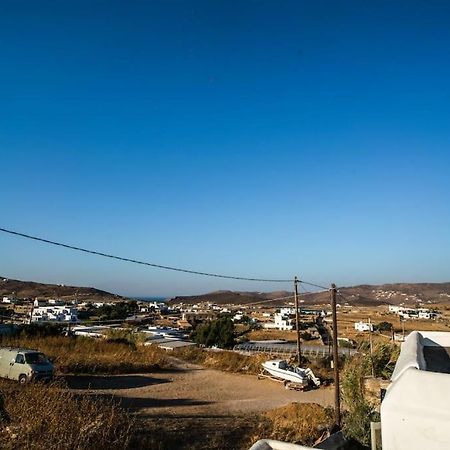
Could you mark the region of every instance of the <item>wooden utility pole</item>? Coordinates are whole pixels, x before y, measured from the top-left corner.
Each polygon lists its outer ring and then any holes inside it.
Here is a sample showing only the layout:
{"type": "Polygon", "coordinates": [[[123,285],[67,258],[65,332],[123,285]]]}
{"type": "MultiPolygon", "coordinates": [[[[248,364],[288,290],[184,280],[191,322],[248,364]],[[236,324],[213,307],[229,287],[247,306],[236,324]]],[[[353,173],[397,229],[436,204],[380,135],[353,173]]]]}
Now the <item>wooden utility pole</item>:
{"type": "Polygon", "coordinates": [[[372,332],[372,325],[369,316],[368,320],[369,328],[369,340],[370,352],[371,370],[371,374],[373,378],[374,376],[374,372],[373,355],[373,351],[372,332]]]}
{"type": "Polygon", "coordinates": [[[294,281],[294,286],[295,314],[296,326],[297,348],[297,361],[300,367],[301,363],[301,350],[300,329],[299,313],[298,290],[298,280],[297,276],[295,276],[294,281]]]}
{"type": "Polygon", "coordinates": [[[339,367],[338,340],[337,319],[336,300],[336,296],[337,292],[336,285],[333,283],[331,286],[331,303],[332,309],[333,331],[333,357],[334,379],[334,388],[335,400],[334,404],[335,408],[334,410],[335,424],[340,427],[341,418],[340,409],[340,396],[339,373],[339,367]]]}

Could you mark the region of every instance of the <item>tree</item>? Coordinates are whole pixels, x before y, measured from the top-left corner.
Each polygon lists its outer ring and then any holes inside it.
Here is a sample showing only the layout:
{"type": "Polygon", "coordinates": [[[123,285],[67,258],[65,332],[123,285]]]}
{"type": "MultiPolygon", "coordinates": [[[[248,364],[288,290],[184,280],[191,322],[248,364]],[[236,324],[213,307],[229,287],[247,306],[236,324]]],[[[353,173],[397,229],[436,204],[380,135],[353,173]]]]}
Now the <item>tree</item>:
{"type": "Polygon", "coordinates": [[[135,314],[138,308],[136,301],[130,301],[128,302],[118,302],[111,305],[104,305],[98,308],[95,313],[103,320],[119,320],[124,319],[129,316],[135,314]]]}
{"type": "Polygon", "coordinates": [[[393,327],[392,323],[384,321],[380,323],[375,327],[380,331],[390,331],[394,328],[393,327]]]}
{"type": "Polygon", "coordinates": [[[300,336],[303,340],[307,341],[315,339],[315,337],[311,335],[312,334],[306,331],[301,333],[300,332],[300,336]]]}
{"type": "Polygon", "coordinates": [[[196,343],[207,347],[216,346],[220,348],[232,348],[235,343],[235,329],[233,321],[228,317],[220,317],[218,319],[198,325],[192,333],[191,336],[196,343]]]}

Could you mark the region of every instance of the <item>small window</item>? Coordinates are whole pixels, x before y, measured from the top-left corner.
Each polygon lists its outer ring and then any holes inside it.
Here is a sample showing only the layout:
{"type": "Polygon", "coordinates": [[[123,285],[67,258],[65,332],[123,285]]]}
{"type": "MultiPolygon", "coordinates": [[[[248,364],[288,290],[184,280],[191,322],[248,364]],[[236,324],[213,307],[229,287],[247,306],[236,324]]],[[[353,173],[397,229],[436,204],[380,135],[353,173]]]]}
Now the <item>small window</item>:
{"type": "Polygon", "coordinates": [[[25,358],[23,354],[18,354],[16,357],[15,362],[20,364],[24,364],[25,362],[25,358]]]}

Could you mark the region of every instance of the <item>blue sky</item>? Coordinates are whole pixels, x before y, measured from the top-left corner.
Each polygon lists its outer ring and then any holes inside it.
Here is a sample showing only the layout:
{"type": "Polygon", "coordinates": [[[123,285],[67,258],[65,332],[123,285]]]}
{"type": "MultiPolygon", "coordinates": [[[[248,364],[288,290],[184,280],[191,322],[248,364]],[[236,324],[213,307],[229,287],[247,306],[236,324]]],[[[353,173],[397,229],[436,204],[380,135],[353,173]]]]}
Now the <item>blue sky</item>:
{"type": "MultiPolygon", "coordinates": [[[[0,7],[0,137],[2,202],[0,226],[80,246],[158,263],[234,275],[286,278],[296,276],[322,284],[334,282],[339,285],[404,281],[450,281],[450,6],[449,2],[274,1],[175,1],[128,2],[110,1],[4,1],[0,7]]],[[[268,290],[292,287],[235,282],[184,275],[107,260],[0,234],[0,274],[12,278],[95,286],[128,295],[166,295],[198,293],[216,289],[268,290]]]]}

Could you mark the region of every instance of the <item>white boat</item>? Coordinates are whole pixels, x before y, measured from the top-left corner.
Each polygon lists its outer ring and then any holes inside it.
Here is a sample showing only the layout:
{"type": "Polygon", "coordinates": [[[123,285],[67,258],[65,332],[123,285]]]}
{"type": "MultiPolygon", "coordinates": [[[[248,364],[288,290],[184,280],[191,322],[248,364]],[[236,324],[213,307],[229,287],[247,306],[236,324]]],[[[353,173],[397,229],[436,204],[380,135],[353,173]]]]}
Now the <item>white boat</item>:
{"type": "Polygon", "coordinates": [[[316,386],[320,386],[320,380],[316,377],[314,375],[311,369],[307,368],[305,369],[295,366],[288,364],[286,360],[270,360],[263,363],[262,364],[264,370],[274,377],[281,379],[287,382],[291,382],[303,386],[307,386],[311,382],[315,384],[316,386]]]}

